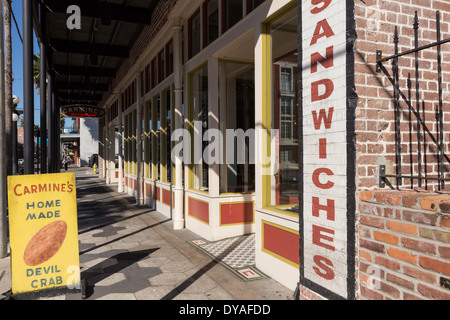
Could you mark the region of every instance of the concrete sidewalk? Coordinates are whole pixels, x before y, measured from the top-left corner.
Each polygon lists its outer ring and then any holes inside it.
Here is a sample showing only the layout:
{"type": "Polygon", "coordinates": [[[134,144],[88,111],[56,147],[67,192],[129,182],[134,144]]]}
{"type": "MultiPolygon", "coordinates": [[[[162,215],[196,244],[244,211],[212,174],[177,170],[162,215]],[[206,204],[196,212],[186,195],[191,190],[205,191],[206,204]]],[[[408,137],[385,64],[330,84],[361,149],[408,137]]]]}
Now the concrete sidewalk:
{"type": "MultiPolygon", "coordinates": [[[[192,241],[201,239],[200,237],[186,229],[178,231],[173,230],[172,222],[161,214],[145,206],[136,206],[134,198],[117,192],[114,186],[106,186],[104,182],[94,175],[91,168],[72,168],[68,170],[76,173],[80,255],[81,278],[86,280],[86,300],[292,300],[294,293],[274,280],[262,274],[254,266],[250,267],[261,276],[254,280],[244,280],[230,263],[226,263],[224,251],[215,256],[199,246],[194,245],[192,241]]],[[[4,299],[11,288],[9,258],[0,259],[0,299],[4,299]]],[[[37,299],[56,299],[65,300],[82,299],[80,294],[61,294],[51,297],[41,296],[37,299]]],[[[237,240],[228,244],[234,248],[249,242],[249,237],[237,240]]],[[[229,251],[241,256],[242,251],[229,251]]],[[[210,247],[215,243],[209,243],[210,247]]]]}

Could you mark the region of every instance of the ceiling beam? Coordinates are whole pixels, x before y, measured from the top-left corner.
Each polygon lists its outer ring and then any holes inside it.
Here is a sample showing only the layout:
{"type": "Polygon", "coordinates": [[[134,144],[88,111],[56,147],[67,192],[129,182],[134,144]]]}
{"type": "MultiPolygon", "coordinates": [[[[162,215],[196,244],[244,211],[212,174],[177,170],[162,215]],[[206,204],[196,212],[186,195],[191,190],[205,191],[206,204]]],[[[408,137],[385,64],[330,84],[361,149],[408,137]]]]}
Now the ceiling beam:
{"type": "Polygon", "coordinates": [[[103,44],[90,43],[78,41],[70,41],[58,39],[50,39],[49,42],[50,46],[57,52],[74,53],[91,55],[89,54],[96,54],[99,56],[103,56],[125,58],[129,58],[129,48],[125,46],[119,46],[115,45],[111,46],[103,44]]]}
{"type": "Polygon", "coordinates": [[[83,94],[74,93],[70,94],[58,94],[58,99],[59,97],[60,101],[101,101],[102,99],[102,95],[98,94],[83,94]]]}
{"type": "Polygon", "coordinates": [[[102,68],[104,69],[98,68],[73,67],[69,67],[62,65],[53,65],[53,69],[56,73],[60,75],[83,76],[99,77],[108,78],[116,78],[116,69],[102,68]]]}
{"type": "Polygon", "coordinates": [[[98,106],[99,102],[100,101],[95,101],[77,100],[69,100],[59,99],[60,108],[61,107],[72,105],[89,105],[98,106]]]}
{"type": "MultiPolygon", "coordinates": [[[[109,20],[147,25],[151,25],[151,17],[154,7],[153,3],[150,9],[140,7],[130,6],[125,7],[119,4],[105,3],[92,0],[71,0],[69,5],[77,5],[81,11],[81,16],[93,18],[104,19],[105,22],[109,20]]],[[[52,12],[66,14],[68,2],[57,0],[42,0],[45,4],[52,12]]]]}
{"type": "Polygon", "coordinates": [[[90,91],[100,92],[104,92],[108,91],[108,85],[104,84],[84,83],[72,83],[64,82],[60,81],[55,83],[55,88],[57,91],[62,90],[68,90],[83,91],[92,92],[90,91]]]}

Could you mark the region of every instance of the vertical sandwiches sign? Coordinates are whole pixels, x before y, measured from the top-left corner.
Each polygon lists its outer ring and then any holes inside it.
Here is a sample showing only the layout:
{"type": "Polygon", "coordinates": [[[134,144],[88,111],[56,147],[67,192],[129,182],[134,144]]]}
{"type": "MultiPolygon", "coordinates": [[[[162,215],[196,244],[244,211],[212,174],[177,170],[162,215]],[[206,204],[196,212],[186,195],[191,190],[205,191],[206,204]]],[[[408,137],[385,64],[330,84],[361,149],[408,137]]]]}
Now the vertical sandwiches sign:
{"type": "Polygon", "coordinates": [[[355,156],[353,140],[354,134],[354,121],[353,40],[350,39],[353,21],[353,0],[301,0],[301,31],[300,38],[301,54],[299,59],[302,67],[302,98],[301,109],[303,144],[302,162],[303,174],[300,199],[304,205],[300,223],[301,239],[300,260],[300,281],[302,285],[329,299],[354,299],[354,238],[355,156]]]}
{"type": "Polygon", "coordinates": [[[18,176],[8,176],[8,189],[11,259],[12,289],[13,294],[23,293],[61,287],[78,288],[80,280],[78,239],[75,173],[61,174],[18,176]]]}

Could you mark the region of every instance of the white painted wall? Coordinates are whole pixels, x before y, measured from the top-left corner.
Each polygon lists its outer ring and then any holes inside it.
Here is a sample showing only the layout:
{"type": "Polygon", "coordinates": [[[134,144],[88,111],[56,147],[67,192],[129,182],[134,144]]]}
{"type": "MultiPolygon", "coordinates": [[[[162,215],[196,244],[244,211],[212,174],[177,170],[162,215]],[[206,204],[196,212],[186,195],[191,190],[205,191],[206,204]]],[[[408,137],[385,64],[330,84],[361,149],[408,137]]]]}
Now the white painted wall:
{"type": "Polygon", "coordinates": [[[98,119],[91,119],[87,118],[80,120],[80,150],[81,166],[88,166],[89,157],[93,154],[98,154],[99,148],[99,123],[98,119]]]}

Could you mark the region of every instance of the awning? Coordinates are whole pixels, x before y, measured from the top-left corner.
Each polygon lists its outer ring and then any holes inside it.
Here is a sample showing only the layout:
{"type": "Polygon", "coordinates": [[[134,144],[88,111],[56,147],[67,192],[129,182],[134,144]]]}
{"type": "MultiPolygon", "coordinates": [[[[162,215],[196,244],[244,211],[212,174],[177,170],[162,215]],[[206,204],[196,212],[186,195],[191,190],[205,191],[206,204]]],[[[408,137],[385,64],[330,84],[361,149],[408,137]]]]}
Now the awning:
{"type": "Polygon", "coordinates": [[[78,104],[98,105],[107,91],[111,89],[111,84],[123,62],[128,59],[130,50],[143,29],[144,26],[152,23],[152,14],[159,0],[73,0],[69,1],[53,0],[36,1],[34,24],[39,37],[47,46],[48,66],[54,73],[53,83],[55,92],[61,105],[78,104]],[[69,29],[66,22],[73,16],[74,10],[67,13],[69,6],[75,6],[81,10],[81,29],[69,29]],[[37,6],[39,2],[45,6],[45,22],[42,30],[39,23],[40,19],[37,6]]]}

